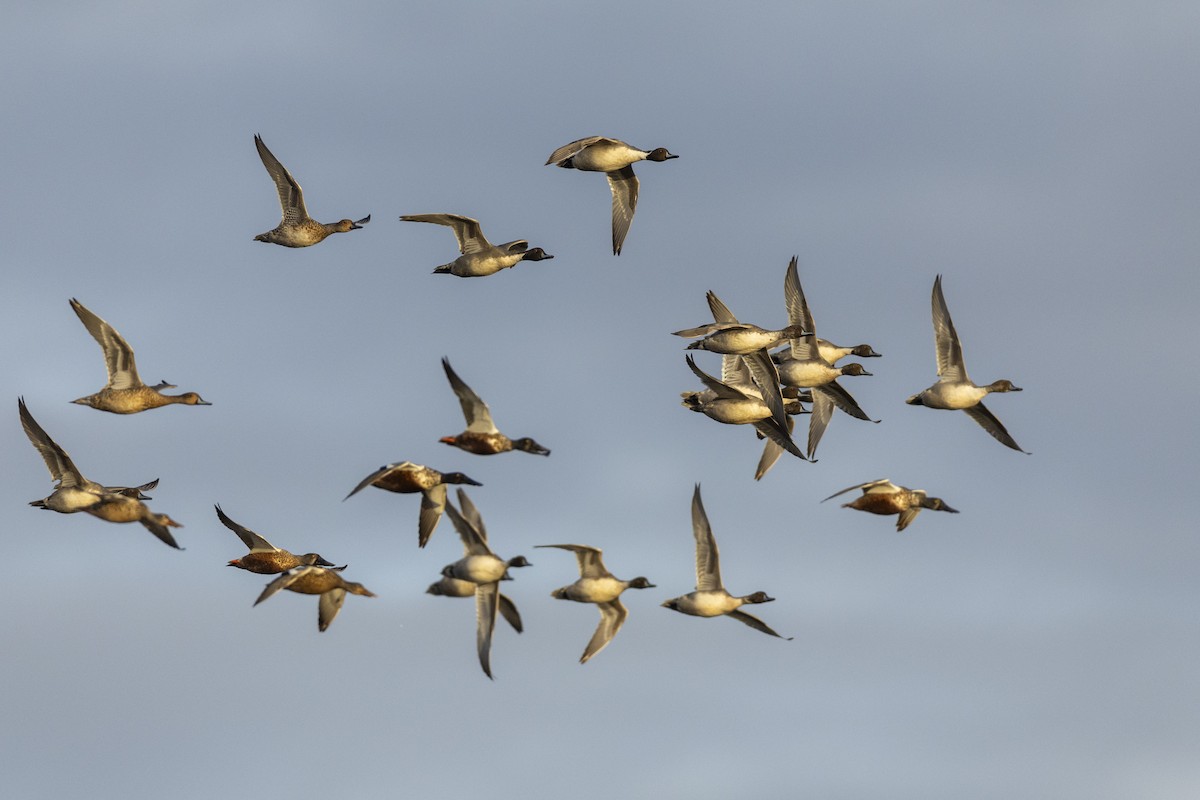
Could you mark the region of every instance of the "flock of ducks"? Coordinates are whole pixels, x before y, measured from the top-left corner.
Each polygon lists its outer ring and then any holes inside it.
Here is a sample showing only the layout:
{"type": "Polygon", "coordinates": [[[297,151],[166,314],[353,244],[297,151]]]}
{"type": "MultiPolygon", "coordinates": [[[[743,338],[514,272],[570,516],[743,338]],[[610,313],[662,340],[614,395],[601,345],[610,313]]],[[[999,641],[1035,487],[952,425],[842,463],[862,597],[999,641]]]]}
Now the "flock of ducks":
{"type": "MultiPolygon", "coordinates": [[[[690,351],[684,361],[705,388],[682,393],[682,405],[723,424],[750,425],[766,443],[754,476],[759,480],[785,452],[811,463],[836,409],[859,420],[873,422],[839,381],[842,376],[870,376],[860,363],[835,364],[846,357],[881,357],[869,344],[841,347],[818,337],[793,256],[785,272],[783,291],[788,324],[775,330],[740,321],[711,290],[706,297],[714,321],[674,332],[692,340],[685,349],[721,355],[720,379],[700,369],[690,351]],[[794,417],[807,414],[810,424],[804,449],[793,440],[794,417]]],[[[483,485],[461,472],[443,472],[408,460],[384,465],[361,480],[344,499],[370,486],[396,493],[421,494],[417,546],[425,548],[443,516],[448,516],[462,543],[463,557],[443,568],[440,579],[426,589],[430,595],[476,599],[478,659],[483,672],[491,679],[491,643],[498,614],[520,633],[524,627],[515,603],[499,589],[512,570],[532,565],[523,555],[502,558],[492,551],[482,516],[462,486],[483,485]],[[449,485],[457,485],[457,505],[449,499],[449,485]]],[[[116,523],[138,522],[168,546],[180,549],[171,530],[182,525],[145,505],[158,480],[135,486],[104,486],[84,477],[67,454],[36,421],[22,397],[17,403],[22,427],[57,483],[52,494],[29,505],[65,514],[83,513],[116,523]]],[[[315,553],[293,554],[231,519],[217,504],[216,518],[239,538],[249,552],[227,564],[253,573],[274,576],[257,598],[255,606],[282,590],[318,596],[318,629],[324,632],[340,611],[347,594],[375,597],[365,586],[342,577],[345,568],[315,553]]],[[[945,300],[940,274],[933,284],[932,307],[938,381],[907,399],[907,404],[965,412],[997,440],[1013,450],[1024,452],[982,401],[988,394],[1022,390],[1004,379],[980,387],[967,376],[961,345],[945,300]]],[[[72,402],[115,414],[132,414],[167,405],[210,405],[194,391],[172,396],[163,390],[178,388],[164,381],[149,387],[139,377],[132,348],[114,327],[72,297],[69,304],[103,352],[109,381],[100,391],[72,402]]],[[[612,198],[612,244],[614,256],[621,253],[637,204],[639,184],[631,165],[642,160],[660,162],[678,157],[663,148],[644,151],[616,139],[596,136],[578,140],[555,150],[545,164],[607,175],[612,198]]],[[[774,601],[765,591],[733,596],[722,585],[717,544],[696,484],[691,505],[696,565],[696,591],[664,601],[661,606],[695,617],[729,617],[772,637],[785,638],[742,607],[774,601]]],[[[620,596],[628,589],[656,588],[645,576],[622,581],[606,569],[600,548],[579,544],[537,545],[575,554],[580,578],[552,592],[553,598],[596,605],[601,617],[579,660],[584,664],[610,644],[629,616],[620,596]]],[[[400,220],[444,225],[454,232],[461,256],[432,272],[463,277],[487,277],[525,261],[552,260],[553,256],[521,239],[492,246],[476,220],[454,213],[403,215],[400,220]]],[[[309,217],[299,184],[256,134],[254,141],[261,160],[276,186],[282,211],[280,224],[254,240],[295,248],[315,245],[332,234],[360,229],[371,217],[322,224],[309,217]]],[[[464,414],[465,430],[438,440],[474,455],[494,455],[514,451],[548,457],[551,451],[530,437],[510,438],[497,428],[489,407],[443,357],[441,365],[464,414]]],[[[896,529],[903,532],[924,508],[959,513],[942,499],[880,479],[852,486],[830,495],[826,500],[857,490],[863,494],[843,507],[897,517],[896,529]]]]}

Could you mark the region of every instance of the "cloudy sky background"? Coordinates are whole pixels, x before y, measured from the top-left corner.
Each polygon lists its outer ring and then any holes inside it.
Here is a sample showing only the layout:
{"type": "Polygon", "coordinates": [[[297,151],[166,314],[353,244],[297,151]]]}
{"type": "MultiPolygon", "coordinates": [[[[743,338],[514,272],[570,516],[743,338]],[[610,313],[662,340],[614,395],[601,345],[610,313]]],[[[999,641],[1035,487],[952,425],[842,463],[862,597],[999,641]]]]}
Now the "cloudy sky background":
{"type": "Polygon", "coordinates": [[[1200,635],[1195,524],[1185,519],[1197,470],[1196,363],[1190,344],[1199,282],[1200,10],[1192,3],[768,3],[748,7],[687,3],[343,4],[299,3],[28,4],[10,9],[0,33],[3,293],[10,425],[0,426],[8,611],[0,625],[4,784],[12,796],[243,797],[444,796],[453,791],[536,796],[1011,798],[1191,798],[1200,793],[1200,635]],[[783,325],[783,270],[794,253],[820,334],[842,343],[868,342],[885,355],[845,385],[879,426],[835,415],[813,465],[787,457],[760,483],[751,478],[760,447],[748,430],[719,425],[679,407],[678,392],[695,386],[674,330],[707,320],[704,292],[714,290],[742,320],[783,325]],[[374,491],[341,498],[378,465],[402,459],[469,473],[496,552],[533,560],[505,590],[523,611],[525,634],[498,627],[489,682],[477,666],[472,603],[422,593],[461,549],[446,520],[423,552],[416,547],[417,498],[374,491]],[[112,485],[162,478],[151,505],[184,523],[177,553],[139,528],[29,509],[52,485],[17,421],[17,395],[87,476],[112,485]],[[315,599],[285,592],[252,609],[266,578],[223,567],[245,549],[215,518],[213,503],[277,545],[334,558],[379,598],[350,597],[330,631],[317,633],[315,599]],[[964,416],[904,405],[935,378],[928,294],[940,272],[973,379],[1009,378],[1026,390],[987,403],[1031,456],[1004,449],[964,416]],[[214,405],[117,417],[68,403],[104,385],[101,352],[67,305],[73,296],[113,324],[135,348],[142,377],[198,391],[214,405]],[[686,618],[657,605],[694,587],[689,501],[698,481],[721,549],[727,588],[779,598],[755,611],[793,642],[770,639],[730,620],[686,618]],[[604,177],[541,166],[556,146],[595,133],[680,154],[679,160],[639,166],[641,201],[621,258],[610,255],[609,196],[604,177]],[[571,554],[532,547],[562,541],[600,546],[617,576],[647,575],[659,588],[628,594],[629,621],[611,646],[585,666],[576,663],[599,615],[548,595],[577,576],[571,554]],[[524,237],[557,257],[473,281],[429,274],[456,254],[451,231],[396,220],[425,211],[468,214],[497,242],[524,237]],[[310,212],[324,222],[373,214],[370,225],[301,251],[251,241],[279,221],[275,192],[252,146],[258,132],[304,187],[310,212]],[[464,425],[438,361],[443,355],[489,403],[502,430],[539,439],[554,455],[477,457],[436,442],[464,425]],[[962,514],[924,513],[910,529],[819,500],[842,487],[883,476],[945,498],[962,514]]]}

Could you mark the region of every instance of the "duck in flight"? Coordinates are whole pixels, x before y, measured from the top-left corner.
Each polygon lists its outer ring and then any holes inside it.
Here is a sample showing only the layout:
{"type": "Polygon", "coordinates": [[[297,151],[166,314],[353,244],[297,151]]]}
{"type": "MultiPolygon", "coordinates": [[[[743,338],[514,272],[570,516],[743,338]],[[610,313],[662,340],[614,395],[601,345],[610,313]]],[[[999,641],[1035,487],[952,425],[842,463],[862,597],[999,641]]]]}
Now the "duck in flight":
{"type": "Polygon", "coordinates": [[[522,261],[541,261],[555,258],[540,247],[529,248],[528,240],[516,240],[499,245],[492,245],[483,234],[479,222],[469,217],[447,213],[403,215],[399,220],[431,223],[450,227],[455,234],[461,255],[452,262],[436,267],[433,274],[450,274],[460,277],[476,277],[492,275],[504,269],[513,267],[522,261]]]}
{"type": "Polygon", "coordinates": [[[256,134],[254,140],[260,159],[276,186],[282,211],[282,219],[278,226],[271,230],[255,236],[253,240],[295,248],[305,247],[317,244],[332,234],[358,229],[370,221],[371,215],[356,221],[343,219],[335,223],[320,223],[312,219],[307,212],[301,187],[291,174],[268,149],[260,136],[256,134]]]}
{"type": "Polygon", "coordinates": [[[644,577],[636,577],[627,581],[616,578],[604,567],[601,549],[583,545],[570,544],[538,545],[537,547],[556,548],[573,552],[576,556],[581,577],[570,585],[554,590],[550,595],[557,599],[596,604],[602,617],[580,659],[580,664],[585,663],[608,645],[625,622],[628,612],[620,600],[620,595],[628,588],[642,589],[655,587],[644,577]]]}
{"type": "Polygon", "coordinates": [[[697,483],[692,502],[692,517],[696,551],[696,591],[664,602],[664,607],[693,616],[708,617],[727,616],[774,637],[783,638],[760,619],[740,610],[743,605],[773,602],[774,599],[761,590],[742,597],[730,595],[723,586],[720,573],[718,548],[701,499],[700,487],[697,483]]]}
{"type": "Polygon", "coordinates": [[[994,438],[1011,449],[1024,452],[999,420],[983,405],[982,400],[990,393],[1017,392],[1023,390],[1004,378],[984,386],[976,385],[968,376],[963,357],[961,344],[942,291],[942,278],[939,274],[935,279],[932,294],[932,316],[935,339],[938,381],[930,387],[906,400],[908,404],[948,410],[962,410],[994,438]]]}
{"type": "Polygon", "coordinates": [[[77,404],[86,405],[100,410],[118,414],[131,414],[172,404],[197,405],[212,405],[193,391],[177,395],[166,395],[160,390],[178,388],[164,381],[152,386],[145,385],[138,375],[133,350],[127,342],[111,325],[88,309],[73,297],[69,303],[85,327],[102,348],[107,368],[108,382],[99,392],[71,401],[77,404]]]}
{"type": "Polygon", "coordinates": [[[500,432],[493,422],[489,407],[454,371],[447,358],[443,357],[442,364],[448,380],[459,401],[467,426],[465,431],[457,435],[442,437],[439,441],[478,455],[488,455],[517,450],[538,455],[548,456],[551,451],[528,437],[512,439],[500,432]]]}
{"type": "Polygon", "coordinates": [[[592,136],[575,141],[556,149],[547,160],[546,165],[554,164],[559,167],[579,170],[605,173],[612,193],[612,243],[614,256],[620,254],[637,205],[639,189],[639,182],[632,168],[633,163],[644,160],[660,162],[679,157],[660,147],[649,151],[641,150],[617,139],[599,136],[592,136]]]}
{"type": "Polygon", "coordinates": [[[898,515],[896,527],[897,531],[903,531],[917,516],[923,508],[958,514],[957,510],[951,507],[940,498],[931,497],[923,490],[909,488],[897,485],[885,478],[849,487],[827,497],[822,502],[855,490],[860,490],[864,493],[854,500],[841,506],[880,515],[898,515]]]}

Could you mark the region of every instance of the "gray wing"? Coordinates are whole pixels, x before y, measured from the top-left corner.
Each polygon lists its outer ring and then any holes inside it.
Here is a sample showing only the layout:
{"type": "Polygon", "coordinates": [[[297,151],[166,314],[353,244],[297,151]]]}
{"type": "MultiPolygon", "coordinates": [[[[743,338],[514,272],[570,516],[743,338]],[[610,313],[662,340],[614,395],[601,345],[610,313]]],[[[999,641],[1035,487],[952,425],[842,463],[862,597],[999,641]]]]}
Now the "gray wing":
{"type": "Polygon", "coordinates": [[[256,148],[264,166],[276,185],[282,211],[282,223],[287,224],[295,223],[308,218],[301,187],[266,146],[260,136],[256,134],[255,139],[256,148]]]}
{"type": "Polygon", "coordinates": [[[818,387],[812,387],[813,396],[824,395],[841,410],[851,416],[861,420],[873,422],[879,421],[870,419],[848,392],[835,380],[818,387]]]}
{"type": "Polygon", "coordinates": [[[485,526],[480,513],[465,491],[461,487],[457,489],[457,495],[459,502],[459,507],[462,516],[475,530],[483,542],[487,542],[487,534],[485,526]]]}
{"type": "Polygon", "coordinates": [[[771,412],[772,417],[781,429],[787,430],[787,417],[781,392],[778,371],[768,352],[764,349],[741,357],[758,387],[760,396],[767,407],[771,412]]]}
{"type": "Polygon", "coordinates": [[[125,389],[143,385],[137,373],[133,351],[126,341],[112,326],[85,307],[76,298],[71,298],[70,304],[85,327],[101,347],[104,354],[108,376],[108,386],[114,389],[125,389]]]}
{"type": "Polygon", "coordinates": [[[235,533],[252,552],[274,552],[278,550],[261,536],[230,519],[223,511],[219,505],[215,505],[217,516],[223,525],[235,533]]]}
{"type": "Polygon", "coordinates": [[[972,407],[964,409],[965,413],[973,419],[998,441],[1014,450],[1024,452],[1007,431],[1001,422],[980,402],[972,407]]]}
{"type": "Polygon", "coordinates": [[[722,357],[722,372],[721,381],[731,386],[741,386],[754,387],[757,392],[757,387],[754,383],[751,373],[742,356],[725,353],[722,357]]]}
{"type": "Polygon", "coordinates": [[[571,551],[575,553],[582,578],[593,578],[606,577],[610,575],[602,561],[602,553],[600,549],[588,546],[572,544],[553,544],[551,545],[540,545],[536,547],[555,548],[571,551]]]}
{"type": "Polygon", "coordinates": [[[738,319],[733,314],[730,310],[712,291],[708,291],[706,296],[710,309],[716,323],[737,323],[738,319]]]}
{"type": "Polygon", "coordinates": [[[720,573],[718,548],[702,502],[699,484],[696,484],[692,505],[692,519],[696,550],[697,591],[711,591],[723,589],[720,573]]]}
{"type": "Polygon", "coordinates": [[[612,194],[612,241],[614,255],[619,255],[635,212],[638,198],[639,183],[631,165],[621,169],[606,173],[612,194]]]}
{"type": "Polygon", "coordinates": [[[455,528],[458,532],[463,543],[465,555],[483,555],[492,553],[486,541],[480,533],[452,504],[445,502],[445,484],[439,484],[438,488],[442,488],[442,503],[446,512],[455,528]]]}
{"type": "Polygon", "coordinates": [[[419,516],[419,547],[424,547],[434,532],[447,505],[447,486],[443,484],[438,484],[421,492],[421,504],[419,516]]]}
{"type": "Polygon", "coordinates": [[[452,368],[447,358],[443,357],[442,362],[446,375],[459,401],[465,419],[467,423],[467,431],[472,432],[494,433],[498,431],[491,416],[489,407],[456,373],[452,368]]]}
{"type": "MultiPolygon", "coordinates": [[[[772,443],[801,459],[809,460],[793,441],[790,434],[791,422],[790,417],[787,422],[788,428],[781,428],[774,420],[768,419],[752,423],[756,430],[772,443]]],[[[766,458],[766,452],[760,462],[766,458]]]]}
{"type": "Polygon", "coordinates": [[[299,566],[282,573],[267,585],[254,604],[256,606],[275,594],[291,585],[300,578],[310,572],[320,568],[309,566],[299,566]]]}
{"type": "Polygon", "coordinates": [[[813,459],[817,447],[830,421],[835,405],[829,395],[813,390],[813,402],[809,419],[809,430],[807,446],[807,453],[809,460],[813,459]]]}
{"type": "Polygon", "coordinates": [[[490,652],[497,612],[499,591],[497,582],[478,585],[475,592],[477,620],[477,647],[480,664],[484,672],[489,678],[493,679],[490,666],[490,652]]]}
{"type": "Polygon", "coordinates": [[[469,254],[479,252],[490,248],[491,244],[483,234],[479,222],[471,218],[455,214],[441,213],[429,214],[403,215],[399,219],[406,221],[423,222],[448,226],[454,231],[461,254],[469,254]]]}
{"type": "Polygon", "coordinates": [[[563,166],[562,162],[572,157],[585,148],[601,141],[605,141],[614,142],[614,140],[599,136],[593,136],[580,139],[560,147],[553,152],[545,163],[545,165],[556,164],[554,165],[563,166]]]}
{"type": "Polygon", "coordinates": [[[323,593],[319,596],[318,607],[318,627],[321,632],[326,630],[341,610],[347,593],[345,589],[338,587],[323,593]]]}
{"type": "Polygon", "coordinates": [[[131,497],[137,500],[148,500],[153,499],[143,493],[153,490],[159,484],[159,478],[135,487],[102,487],[106,493],[119,494],[131,497]]]}
{"type": "Polygon", "coordinates": [[[498,608],[499,612],[512,627],[519,633],[523,633],[523,624],[519,613],[513,601],[502,593],[497,596],[499,601],[498,608]]]}
{"type": "Polygon", "coordinates": [[[618,598],[607,603],[596,604],[600,612],[601,619],[583,654],[580,659],[581,664],[585,663],[591,658],[605,648],[623,625],[628,614],[627,610],[618,598]]]}
{"type": "Polygon", "coordinates": [[[885,478],[848,487],[832,494],[821,501],[824,502],[828,500],[854,490],[862,490],[864,494],[871,490],[888,491],[895,491],[899,489],[886,478],[885,478]],[[889,489],[884,489],[879,487],[892,487],[889,489]]]}
{"type": "MultiPolygon", "coordinates": [[[[765,440],[763,451],[755,471],[755,480],[759,480],[773,467],[785,450],[785,446],[778,443],[768,436],[765,440]]],[[[787,418],[787,430],[790,436],[794,428],[794,422],[792,417],[787,418]]],[[[797,454],[802,455],[797,448],[796,449],[797,454]]]]}
{"type": "Polygon", "coordinates": [[[932,294],[932,314],[937,362],[937,369],[939,377],[947,381],[964,381],[969,380],[963,359],[961,344],[946,303],[941,286],[941,274],[935,278],[932,294]]]}
{"type": "Polygon", "coordinates": [[[23,398],[19,398],[19,415],[26,434],[32,444],[41,455],[53,479],[59,482],[57,488],[82,488],[89,483],[77,469],[66,452],[56,444],[34,419],[28,410],[23,398]]]}
{"type": "Polygon", "coordinates": [[[382,466],[362,480],[352,491],[347,494],[343,501],[347,499],[373,483],[381,477],[395,468],[402,465],[393,463],[382,466]]]}
{"type": "Polygon", "coordinates": [[[739,610],[734,610],[726,615],[737,620],[757,630],[772,636],[790,641],[793,637],[783,637],[772,629],[760,619],[754,616],[739,610]]]}
{"type": "MultiPolygon", "coordinates": [[[[143,526],[160,540],[171,547],[182,550],[171,533],[167,525],[163,524],[158,518],[150,517],[143,517],[140,521],[143,526]]],[[[157,515],[161,518],[166,519],[165,515],[157,515]]]]}
{"type": "MultiPolygon", "coordinates": [[[[729,384],[748,384],[752,382],[748,369],[740,356],[732,355],[724,355],[722,359],[722,382],[729,384]]],[[[739,321],[724,302],[711,291],[707,291],[706,298],[711,312],[717,325],[740,325],[739,321]]],[[[696,329],[680,332],[682,334],[705,335],[715,329],[705,325],[705,329],[696,329]]]]}
{"type": "Polygon", "coordinates": [[[685,360],[693,372],[704,384],[706,388],[714,392],[718,398],[727,399],[741,399],[747,396],[739,389],[728,385],[707,374],[696,365],[691,355],[686,355],[685,360]]]}
{"type": "Polygon", "coordinates": [[[803,330],[813,332],[814,335],[791,340],[791,349],[793,358],[806,360],[819,358],[819,348],[816,343],[815,324],[804,295],[798,276],[798,259],[793,255],[785,275],[785,300],[790,325],[800,325],[803,330]]]}
{"type": "Polygon", "coordinates": [[[686,338],[706,337],[713,333],[725,330],[736,329],[745,329],[748,325],[735,321],[729,322],[716,322],[708,323],[692,328],[679,330],[671,333],[674,335],[686,338]]]}
{"type": "Polygon", "coordinates": [[[921,506],[915,506],[904,510],[899,514],[897,522],[897,531],[903,531],[917,516],[921,510],[921,506]]]}

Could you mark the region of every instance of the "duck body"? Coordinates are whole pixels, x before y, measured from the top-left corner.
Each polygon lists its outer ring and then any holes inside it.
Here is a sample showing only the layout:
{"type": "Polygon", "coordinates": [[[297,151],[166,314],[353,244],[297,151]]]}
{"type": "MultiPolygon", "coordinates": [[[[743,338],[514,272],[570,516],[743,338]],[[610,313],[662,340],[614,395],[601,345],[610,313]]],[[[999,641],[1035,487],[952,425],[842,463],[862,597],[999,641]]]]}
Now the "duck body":
{"type": "Polygon", "coordinates": [[[939,382],[906,400],[907,404],[947,410],[965,410],[978,405],[991,392],[1022,391],[1007,380],[1000,380],[985,386],[978,386],[968,381],[949,381],[939,382]]]}
{"type": "Polygon", "coordinates": [[[585,171],[609,173],[623,169],[643,160],[663,161],[678,157],[671,154],[663,147],[650,151],[642,150],[617,139],[595,136],[578,140],[556,150],[547,161],[547,165],[552,163],[559,167],[585,171]]]}
{"type": "Polygon", "coordinates": [[[781,360],[777,365],[780,381],[783,386],[802,388],[811,388],[825,385],[834,381],[843,374],[843,368],[837,368],[820,358],[810,359],[791,358],[781,360]]]}
{"type": "Polygon", "coordinates": [[[498,431],[494,432],[468,431],[456,435],[443,437],[439,441],[477,455],[492,455],[514,451],[520,451],[540,455],[549,455],[550,451],[528,437],[512,439],[498,431]]]}
{"type": "Polygon", "coordinates": [[[862,344],[850,347],[837,345],[818,337],[817,342],[820,357],[830,364],[835,364],[838,360],[851,355],[862,358],[871,357],[879,357],[883,355],[873,350],[869,344],[862,344]]]}
{"type": "Polygon", "coordinates": [[[155,408],[176,404],[191,405],[212,405],[193,392],[189,392],[179,395],[165,395],[150,386],[144,386],[119,389],[106,388],[97,393],[73,400],[75,404],[86,405],[95,409],[117,414],[132,414],[155,408]]]}
{"type": "Polygon", "coordinates": [[[30,501],[29,505],[58,513],[69,514],[84,511],[102,502],[104,492],[78,487],[57,488],[44,499],[30,501]]]}
{"type": "Polygon", "coordinates": [[[767,349],[794,338],[804,335],[806,331],[801,326],[789,326],[780,330],[771,330],[747,323],[713,323],[695,328],[674,332],[674,335],[689,337],[699,335],[704,337],[688,344],[687,350],[700,350],[731,355],[748,355],[763,349],[767,349]]]}
{"type": "Polygon", "coordinates": [[[271,230],[255,236],[253,240],[293,248],[308,247],[319,243],[334,233],[346,232],[359,229],[371,220],[369,216],[355,222],[345,218],[335,223],[320,223],[311,219],[303,220],[288,224],[282,224],[271,230]]]}
{"type": "Polygon", "coordinates": [[[443,568],[443,576],[478,584],[492,583],[505,579],[508,574],[509,564],[495,555],[489,553],[469,555],[443,568]]]}
{"type": "Polygon", "coordinates": [[[695,400],[689,407],[720,423],[734,425],[749,424],[772,419],[772,412],[762,400],[754,397],[701,399],[696,392],[695,400]]]}
{"type": "Polygon", "coordinates": [[[522,261],[540,261],[554,258],[541,248],[526,249],[528,244],[525,240],[502,245],[498,249],[510,247],[515,248],[499,254],[480,254],[464,255],[452,262],[437,267],[433,270],[433,274],[450,274],[460,277],[481,277],[494,274],[504,269],[511,268],[522,261]]]}
{"type": "Polygon", "coordinates": [[[629,582],[623,581],[612,576],[605,576],[592,578],[581,578],[574,583],[555,590],[551,593],[553,598],[568,600],[581,603],[606,603],[617,599],[629,586],[629,582]]]}
{"type": "Polygon", "coordinates": [[[149,531],[170,547],[182,550],[168,529],[184,527],[167,515],[153,512],[143,502],[125,495],[111,494],[102,496],[99,502],[82,510],[93,516],[114,523],[124,523],[139,522],[149,531]]]}
{"type": "MultiPolygon", "coordinates": [[[[736,610],[749,601],[743,598],[733,596],[723,589],[718,590],[698,591],[664,602],[663,606],[689,615],[703,617],[713,617],[727,615],[736,610]]],[[[774,598],[756,601],[767,602],[774,598]]]]}
{"type": "Polygon", "coordinates": [[[477,486],[482,485],[460,472],[441,472],[433,468],[406,461],[385,465],[367,477],[347,495],[347,498],[369,485],[388,491],[399,493],[411,493],[424,492],[447,483],[463,483],[477,486]]]}

